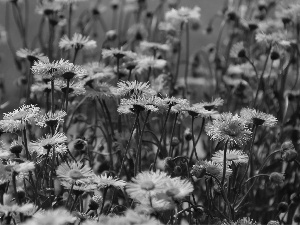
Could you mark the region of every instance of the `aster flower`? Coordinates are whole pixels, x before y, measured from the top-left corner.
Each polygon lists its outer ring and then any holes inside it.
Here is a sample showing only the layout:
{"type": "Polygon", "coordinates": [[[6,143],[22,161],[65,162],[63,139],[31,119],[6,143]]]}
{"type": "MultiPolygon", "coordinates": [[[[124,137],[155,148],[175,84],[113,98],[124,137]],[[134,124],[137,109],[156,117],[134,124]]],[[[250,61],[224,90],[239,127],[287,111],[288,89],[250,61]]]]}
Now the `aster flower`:
{"type": "MultiPolygon", "coordinates": [[[[244,151],[234,149],[232,150],[227,150],[226,155],[226,159],[231,165],[231,163],[240,164],[244,164],[248,162],[248,155],[243,152],[244,151]]],[[[224,159],[224,150],[219,150],[218,152],[214,153],[212,157],[212,161],[219,163],[223,163],[224,159]]]]}
{"type": "Polygon", "coordinates": [[[69,63],[67,64],[66,64],[60,68],[61,72],[61,77],[65,79],[66,80],[70,80],[77,77],[80,77],[86,74],[87,73],[83,68],[83,67],[77,65],[71,64],[73,63],[69,63]]]}
{"type": "Polygon", "coordinates": [[[140,56],[138,56],[135,61],[137,63],[136,67],[136,71],[139,73],[141,73],[146,70],[153,69],[160,69],[160,70],[166,67],[167,63],[167,61],[163,59],[157,59],[152,56],[148,56],[142,55],[140,56]]]}
{"type": "Polygon", "coordinates": [[[12,141],[9,147],[9,151],[14,154],[19,158],[19,154],[22,152],[23,148],[23,144],[22,144],[21,140],[16,140],[12,141]]]}
{"type": "Polygon", "coordinates": [[[141,198],[147,196],[153,196],[162,191],[165,187],[165,182],[170,178],[166,173],[158,171],[154,172],[150,171],[151,172],[146,171],[148,172],[143,172],[139,173],[136,177],[132,179],[132,182],[127,183],[126,187],[126,191],[131,197],[131,198],[139,200],[139,198],[141,198]]]}
{"type": "Polygon", "coordinates": [[[156,51],[158,50],[164,52],[170,51],[171,48],[170,47],[168,44],[163,44],[154,42],[142,41],[140,44],[140,48],[144,51],[150,50],[152,51],[156,51]]]}
{"type": "MultiPolygon", "coordinates": [[[[69,83],[69,94],[73,94],[79,96],[77,95],[82,95],[86,93],[86,91],[84,87],[85,83],[81,81],[74,81],[69,83]]],[[[67,90],[67,82],[62,80],[56,80],[54,83],[54,85],[58,88],[65,94],[66,94],[67,90]]]]}
{"type": "Polygon", "coordinates": [[[43,61],[39,61],[35,62],[31,69],[32,73],[36,76],[40,76],[44,79],[52,80],[56,78],[60,77],[71,68],[73,68],[74,65],[67,60],[62,59],[58,61],[56,61],[50,62],[48,58],[47,60],[43,61]]]}
{"type": "Polygon", "coordinates": [[[1,139],[0,142],[0,160],[6,159],[5,160],[10,158],[11,154],[12,153],[8,150],[7,149],[4,145],[3,141],[1,139]]]}
{"type": "Polygon", "coordinates": [[[40,1],[37,5],[35,10],[38,14],[42,15],[46,15],[46,16],[50,15],[54,13],[56,13],[62,10],[62,5],[55,1],[40,1]]]}
{"type": "Polygon", "coordinates": [[[19,131],[25,128],[25,124],[18,120],[0,120],[0,128],[2,132],[12,133],[16,131],[19,131]]]}
{"type": "Polygon", "coordinates": [[[30,142],[28,145],[29,149],[29,151],[33,153],[34,152],[41,156],[48,154],[53,154],[50,152],[50,149],[54,147],[56,152],[63,154],[66,152],[67,152],[67,147],[65,143],[67,142],[67,138],[65,134],[59,132],[53,135],[53,136],[49,134],[44,138],[42,138],[34,142],[30,142]]]}
{"type": "Polygon", "coordinates": [[[209,110],[205,109],[202,105],[198,103],[199,104],[194,104],[190,106],[187,106],[187,105],[181,110],[187,112],[190,116],[199,117],[199,116],[204,118],[211,117],[213,115],[217,114],[218,112],[214,110],[209,110]]]}
{"type": "Polygon", "coordinates": [[[277,121],[276,117],[275,117],[272,115],[264,113],[254,109],[247,108],[243,108],[240,113],[242,119],[244,119],[248,123],[252,123],[255,125],[261,125],[267,127],[272,127],[276,125],[277,121]]]}
{"type": "Polygon", "coordinates": [[[40,211],[34,214],[32,218],[27,220],[26,221],[23,225],[64,225],[69,223],[73,223],[76,221],[76,217],[70,214],[71,213],[67,210],[62,208],[59,208],[54,210],[40,211]]]}
{"type": "Polygon", "coordinates": [[[87,88],[85,94],[86,97],[93,100],[98,99],[102,99],[113,98],[117,96],[117,89],[109,84],[104,82],[105,83],[98,83],[93,89],[91,88],[87,88]]]}
{"type": "Polygon", "coordinates": [[[243,42],[239,42],[233,45],[231,50],[230,55],[233,58],[242,58],[246,56],[246,51],[244,45],[244,43],[243,42]]]}
{"type": "Polygon", "coordinates": [[[82,34],[75,33],[71,39],[66,35],[62,37],[59,43],[59,47],[62,49],[66,50],[73,49],[78,50],[83,49],[88,50],[95,49],[97,46],[96,41],[92,40],[87,36],[83,36],[82,34]]]}
{"type": "Polygon", "coordinates": [[[148,82],[141,82],[134,80],[136,81],[119,81],[117,84],[117,92],[119,96],[127,96],[125,95],[134,96],[152,96],[156,95],[156,91],[153,90],[148,82]]]}
{"type": "Polygon", "coordinates": [[[242,119],[237,115],[233,115],[230,113],[223,113],[211,123],[206,125],[206,129],[207,135],[211,137],[211,139],[224,142],[226,143],[227,142],[232,145],[235,144],[239,146],[242,146],[250,140],[252,132],[247,128],[244,120],[242,119]]]}
{"type": "Polygon", "coordinates": [[[279,32],[274,32],[270,34],[268,34],[261,32],[256,34],[255,38],[258,43],[266,44],[268,45],[272,45],[277,44],[283,46],[290,46],[290,44],[289,37],[283,32],[277,31],[279,32]]]}
{"type": "Polygon", "coordinates": [[[171,109],[170,112],[176,113],[180,113],[184,111],[185,109],[189,107],[190,104],[188,100],[186,99],[179,98],[173,97],[165,97],[167,98],[163,98],[162,101],[165,105],[167,105],[172,108],[171,109]]]}
{"type": "Polygon", "coordinates": [[[194,188],[190,181],[189,181],[185,179],[180,179],[179,177],[175,177],[168,180],[165,183],[164,193],[169,197],[173,198],[174,199],[182,199],[189,195],[192,191],[193,193],[194,188]]]}
{"type": "Polygon", "coordinates": [[[68,164],[66,163],[61,164],[56,171],[58,177],[63,181],[76,184],[81,183],[91,183],[89,182],[95,175],[89,166],[83,164],[79,162],[73,162],[68,164]]]}
{"type": "Polygon", "coordinates": [[[154,97],[141,97],[126,99],[121,99],[121,101],[119,106],[117,110],[120,114],[127,114],[140,112],[146,110],[153,112],[158,112],[160,108],[162,108],[164,105],[160,98],[156,97],[152,96],[154,97]]]}
{"type": "Polygon", "coordinates": [[[128,220],[129,224],[133,224],[146,225],[160,225],[161,223],[157,220],[155,218],[148,216],[150,215],[141,214],[137,213],[137,212],[130,209],[128,209],[125,213],[125,219],[128,220]]]}
{"type": "Polygon", "coordinates": [[[35,166],[36,165],[32,162],[28,161],[25,161],[21,163],[10,164],[13,165],[12,170],[16,172],[17,173],[23,173],[21,174],[28,173],[30,171],[34,170],[35,166]]]}
{"type": "Polygon", "coordinates": [[[7,216],[8,215],[15,215],[19,213],[21,213],[28,216],[32,215],[37,209],[37,208],[38,207],[31,203],[26,203],[22,205],[12,204],[14,205],[1,205],[0,203],[0,212],[7,216]]]}
{"type": "Polygon", "coordinates": [[[256,225],[257,223],[248,217],[243,217],[245,218],[242,218],[238,220],[233,224],[235,225],[256,225]]]}
{"type": "Polygon", "coordinates": [[[49,112],[43,115],[38,116],[36,119],[36,124],[40,126],[41,127],[51,126],[55,126],[59,123],[63,123],[64,119],[65,116],[67,115],[66,112],[62,111],[56,111],[55,113],[49,112]]]}
{"type": "MultiPolygon", "coordinates": [[[[197,161],[196,163],[192,168],[192,169],[191,173],[198,178],[202,178],[205,174],[209,174],[214,176],[220,180],[222,179],[223,173],[223,164],[221,163],[217,163],[213,161],[207,161],[199,160],[201,161],[197,161]],[[203,174],[203,176],[198,176],[196,175],[203,174]]],[[[231,176],[232,172],[232,170],[226,164],[226,169],[225,178],[227,179],[231,176]]]]}
{"type": "Polygon", "coordinates": [[[105,188],[113,186],[113,187],[122,189],[123,188],[125,187],[126,183],[126,182],[117,178],[115,178],[111,176],[108,176],[106,173],[99,176],[99,175],[94,178],[93,181],[97,186],[97,188],[105,188]]]}
{"type": "Polygon", "coordinates": [[[61,185],[66,189],[70,190],[71,188],[75,191],[82,192],[94,192],[92,191],[96,190],[97,186],[95,184],[91,183],[70,183],[66,181],[62,180],[61,181],[61,185]]]}
{"type": "Polygon", "coordinates": [[[194,106],[198,107],[202,107],[207,110],[213,110],[224,104],[224,100],[220,98],[216,98],[214,101],[210,102],[203,102],[194,104],[194,106]]]}
{"type": "Polygon", "coordinates": [[[92,81],[96,80],[102,82],[103,82],[114,79],[116,76],[112,67],[108,66],[107,67],[104,63],[98,62],[91,62],[84,65],[83,64],[83,68],[86,72],[87,73],[81,76],[80,76],[86,83],[92,81]]]}
{"type": "Polygon", "coordinates": [[[12,112],[6,113],[3,114],[3,119],[6,120],[10,120],[21,121],[22,123],[29,122],[33,121],[33,120],[40,112],[40,108],[33,105],[22,105],[22,106],[12,112]]]}
{"type": "Polygon", "coordinates": [[[166,13],[165,17],[166,21],[172,24],[177,27],[181,25],[182,23],[186,23],[190,22],[195,23],[199,23],[200,21],[200,16],[201,18],[200,11],[201,9],[197,6],[196,6],[192,9],[186,7],[182,7],[178,9],[174,9],[174,8],[167,12],[166,13]]]}
{"type": "Polygon", "coordinates": [[[103,58],[110,58],[114,57],[118,59],[120,59],[124,57],[131,59],[134,59],[136,57],[136,53],[135,53],[131,51],[126,51],[121,48],[122,49],[112,48],[110,49],[104,49],[102,50],[102,54],[103,58]]]}
{"type": "Polygon", "coordinates": [[[24,48],[26,49],[21,49],[16,52],[16,55],[21,58],[27,59],[31,62],[33,63],[34,62],[39,60],[43,61],[48,59],[47,58],[43,53],[40,53],[40,49],[37,49],[31,50],[24,48]]]}

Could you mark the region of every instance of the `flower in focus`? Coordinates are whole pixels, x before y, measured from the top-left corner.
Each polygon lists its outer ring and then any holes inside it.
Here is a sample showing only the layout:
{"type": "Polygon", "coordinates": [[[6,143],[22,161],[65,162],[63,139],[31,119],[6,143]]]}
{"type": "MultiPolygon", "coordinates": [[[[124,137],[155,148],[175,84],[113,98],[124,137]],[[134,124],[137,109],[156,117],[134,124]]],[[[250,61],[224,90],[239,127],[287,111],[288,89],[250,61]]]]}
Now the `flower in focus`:
{"type": "MultiPolygon", "coordinates": [[[[238,150],[232,149],[234,150],[227,150],[226,155],[226,159],[231,165],[231,163],[240,164],[244,164],[248,162],[248,155],[243,152],[244,151],[238,150]]],[[[212,157],[212,161],[219,163],[223,163],[224,159],[224,150],[219,150],[218,152],[214,153],[212,157]]]]}
{"type": "Polygon", "coordinates": [[[125,95],[134,96],[152,96],[156,95],[156,92],[151,88],[149,83],[147,82],[129,81],[121,81],[117,83],[117,92],[119,96],[127,96],[125,95]]]}
{"type": "Polygon", "coordinates": [[[174,97],[165,97],[167,98],[163,98],[162,101],[164,104],[169,106],[170,108],[171,106],[170,112],[176,113],[180,113],[184,111],[190,104],[188,100],[187,99],[183,99],[174,97]]]}
{"type": "Polygon", "coordinates": [[[26,122],[30,123],[31,122],[37,117],[40,112],[40,108],[33,105],[22,105],[22,106],[12,112],[6,113],[3,114],[3,119],[6,120],[10,120],[21,121],[22,123],[26,123],[26,122]]]}
{"type": "Polygon", "coordinates": [[[87,37],[82,35],[82,34],[75,33],[71,39],[66,35],[62,37],[59,43],[59,47],[62,49],[66,50],[73,49],[78,50],[83,49],[88,50],[95,49],[97,46],[96,41],[92,40],[91,41],[87,35],[87,37]]]}
{"type": "Polygon", "coordinates": [[[170,178],[166,173],[157,171],[158,172],[153,172],[149,171],[151,172],[143,172],[139,173],[136,177],[132,179],[132,182],[127,183],[126,188],[126,192],[133,198],[139,200],[139,198],[146,196],[153,196],[158,193],[163,191],[162,190],[165,188],[165,184],[166,180],[170,179],[170,178]]]}
{"type": "Polygon", "coordinates": [[[66,112],[62,111],[56,111],[55,113],[49,112],[43,115],[38,116],[36,119],[37,126],[38,125],[42,127],[51,126],[49,127],[55,126],[59,123],[63,123],[64,119],[65,116],[67,115],[66,112]]]}
{"type": "MultiPolygon", "coordinates": [[[[217,163],[213,161],[207,161],[199,160],[201,161],[197,161],[195,165],[193,167],[191,173],[198,178],[202,178],[205,173],[206,174],[212,175],[221,180],[223,175],[223,164],[221,163],[217,163]],[[202,176],[198,176],[200,173],[202,176]]],[[[231,176],[232,172],[232,170],[226,165],[227,168],[226,169],[225,178],[227,179],[231,176]]]]}
{"type": "Polygon", "coordinates": [[[64,163],[59,166],[56,171],[57,175],[62,181],[66,181],[70,183],[76,183],[74,184],[83,183],[91,183],[89,182],[95,175],[89,166],[83,164],[78,162],[73,162],[71,163],[64,163]]]}
{"type": "Polygon", "coordinates": [[[272,115],[261,112],[254,109],[247,108],[243,108],[240,113],[242,119],[243,119],[249,123],[252,123],[257,126],[261,125],[267,127],[272,127],[276,125],[277,121],[276,117],[272,116],[272,115]]]}
{"type": "Polygon", "coordinates": [[[106,173],[99,176],[95,176],[95,179],[94,177],[93,181],[97,186],[99,188],[105,188],[110,187],[112,186],[116,188],[120,188],[120,189],[125,187],[126,183],[126,182],[117,178],[113,178],[112,176],[108,176],[107,173],[106,173]]]}
{"type": "Polygon", "coordinates": [[[227,142],[230,144],[235,144],[239,146],[242,146],[247,143],[247,141],[251,139],[251,136],[252,132],[247,128],[244,120],[242,119],[237,115],[233,115],[230,113],[223,113],[211,123],[206,125],[206,131],[208,135],[209,136],[214,140],[221,141],[226,143],[227,142]]]}

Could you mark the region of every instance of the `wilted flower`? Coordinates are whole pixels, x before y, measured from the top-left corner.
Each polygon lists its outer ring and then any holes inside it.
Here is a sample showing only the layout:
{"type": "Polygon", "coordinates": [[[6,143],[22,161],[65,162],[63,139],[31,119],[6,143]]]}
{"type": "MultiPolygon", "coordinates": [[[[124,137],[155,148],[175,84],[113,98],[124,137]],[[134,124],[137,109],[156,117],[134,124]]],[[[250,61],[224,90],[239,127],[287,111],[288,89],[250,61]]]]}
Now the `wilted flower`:
{"type": "Polygon", "coordinates": [[[78,50],[83,49],[88,50],[95,49],[97,46],[96,41],[92,40],[87,36],[83,36],[82,34],[75,33],[71,39],[66,35],[62,37],[59,43],[59,47],[62,49],[66,50],[73,49],[78,50]]]}
{"type": "Polygon", "coordinates": [[[222,114],[210,124],[206,125],[206,131],[209,136],[214,140],[221,141],[226,143],[227,142],[230,144],[235,144],[239,146],[243,146],[249,140],[250,140],[252,132],[249,130],[247,128],[244,120],[242,119],[237,115],[233,115],[230,113],[222,113],[222,114]]]}

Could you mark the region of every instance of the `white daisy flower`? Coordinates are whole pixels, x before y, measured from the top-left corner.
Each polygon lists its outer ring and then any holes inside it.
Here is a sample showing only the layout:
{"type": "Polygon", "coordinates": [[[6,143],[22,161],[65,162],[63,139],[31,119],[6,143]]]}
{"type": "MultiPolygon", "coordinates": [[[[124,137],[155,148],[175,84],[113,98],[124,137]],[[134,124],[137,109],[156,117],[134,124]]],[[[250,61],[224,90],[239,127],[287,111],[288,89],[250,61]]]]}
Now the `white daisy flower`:
{"type": "Polygon", "coordinates": [[[72,49],[81,50],[79,49],[91,50],[96,48],[97,46],[96,41],[92,40],[91,41],[89,36],[84,36],[81,34],[75,33],[71,39],[66,35],[62,37],[59,43],[59,47],[62,49],[67,50],[72,49]]]}
{"type": "Polygon", "coordinates": [[[126,182],[117,178],[115,178],[111,176],[108,176],[106,173],[99,176],[98,174],[93,180],[93,181],[97,186],[99,188],[106,188],[112,186],[116,188],[124,188],[126,184],[126,182]]]}
{"type": "MultiPolygon", "coordinates": [[[[226,153],[226,159],[231,165],[231,163],[240,164],[246,164],[248,161],[248,155],[243,152],[244,151],[234,149],[232,150],[227,150],[226,153]]],[[[217,163],[223,163],[224,161],[224,150],[220,150],[215,153],[214,153],[212,157],[212,161],[216,162],[217,163]]]]}

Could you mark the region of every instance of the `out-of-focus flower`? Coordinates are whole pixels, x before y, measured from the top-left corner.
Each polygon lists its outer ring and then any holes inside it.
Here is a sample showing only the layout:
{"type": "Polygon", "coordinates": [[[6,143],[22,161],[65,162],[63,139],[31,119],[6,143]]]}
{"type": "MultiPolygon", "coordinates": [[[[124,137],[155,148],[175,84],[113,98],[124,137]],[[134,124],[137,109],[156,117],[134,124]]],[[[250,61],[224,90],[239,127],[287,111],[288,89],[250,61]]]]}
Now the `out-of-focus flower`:
{"type": "Polygon", "coordinates": [[[40,211],[34,214],[31,219],[29,219],[22,225],[64,225],[68,223],[73,223],[76,221],[76,217],[70,214],[71,213],[67,210],[62,208],[59,208],[54,210],[40,211]]]}
{"type": "Polygon", "coordinates": [[[193,192],[194,188],[190,181],[183,179],[182,179],[178,177],[174,177],[176,178],[172,178],[167,181],[166,181],[165,185],[164,192],[167,196],[173,199],[182,199],[187,196],[192,192],[193,192]]]}
{"type": "Polygon", "coordinates": [[[220,106],[222,106],[224,104],[224,100],[220,98],[217,98],[211,102],[203,102],[194,104],[195,107],[202,107],[207,110],[214,110],[220,106]]]}
{"type": "Polygon", "coordinates": [[[37,210],[37,206],[31,203],[26,203],[22,205],[20,205],[14,204],[10,206],[11,205],[0,205],[0,212],[4,214],[5,215],[12,214],[10,215],[15,215],[19,213],[21,213],[25,215],[30,216],[37,210]]]}
{"type": "Polygon", "coordinates": [[[166,13],[165,17],[166,21],[172,24],[177,27],[178,27],[183,23],[189,23],[187,22],[196,23],[200,23],[200,19],[201,15],[200,13],[201,9],[197,6],[196,6],[192,9],[186,7],[182,7],[178,9],[174,9],[174,8],[167,12],[166,13]]]}
{"type": "Polygon", "coordinates": [[[56,171],[58,177],[63,181],[65,181],[71,183],[91,183],[89,182],[95,175],[89,166],[83,164],[78,162],[71,162],[69,163],[64,163],[59,166],[56,171]]]}
{"type": "Polygon", "coordinates": [[[131,51],[126,51],[121,48],[122,49],[112,48],[110,49],[104,49],[102,50],[102,54],[103,58],[110,58],[114,57],[118,59],[120,59],[124,57],[131,59],[134,59],[136,57],[136,53],[135,53],[131,51]]]}
{"type": "Polygon", "coordinates": [[[139,73],[141,73],[146,70],[153,69],[159,69],[161,70],[165,68],[167,64],[167,61],[163,59],[157,59],[152,56],[148,56],[143,55],[139,56],[135,60],[137,64],[136,67],[136,71],[139,73]]]}
{"type": "Polygon", "coordinates": [[[75,33],[71,39],[67,36],[66,35],[62,37],[59,43],[59,47],[62,49],[67,50],[71,49],[80,50],[80,49],[89,50],[95,49],[97,46],[96,41],[92,40],[90,40],[89,36],[84,36],[81,34],[75,33]]]}
{"type": "Polygon", "coordinates": [[[47,60],[47,58],[44,54],[40,52],[40,49],[37,49],[31,50],[24,48],[26,49],[21,49],[16,52],[16,55],[21,58],[27,59],[28,60],[32,63],[33,63],[39,60],[43,61],[47,60]]]}
{"type": "Polygon", "coordinates": [[[276,125],[277,121],[276,117],[272,116],[272,115],[261,112],[254,109],[247,108],[243,108],[240,113],[242,119],[243,119],[248,123],[252,123],[257,126],[261,126],[260,125],[267,127],[272,127],[276,125]]]}
{"type": "Polygon", "coordinates": [[[117,178],[115,178],[111,176],[108,176],[106,173],[99,176],[95,176],[94,180],[92,181],[96,184],[97,188],[104,188],[111,187],[111,186],[116,188],[120,188],[120,189],[125,187],[126,183],[126,182],[117,178]]]}
{"type": "Polygon", "coordinates": [[[201,117],[205,118],[210,117],[213,115],[217,114],[218,112],[214,110],[208,110],[204,108],[202,104],[197,103],[190,106],[187,106],[181,110],[188,112],[187,113],[191,116],[196,117],[201,117]]]}
{"type": "Polygon", "coordinates": [[[105,83],[98,83],[93,89],[89,88],[86,89],[85,96],[88,98],[93,100],[98,99],[102,99],[113,98],[117,96],[117,91],[115,87],[108,84],[104,82],[105,83]]]}
{"type": "Polygon", "coordinates": [[[154,42],[142,41],[140,44],[140,48],[144,51],[150,50],[153,51],[160,51],[165,52],[170,51],[171,48],[170,47],[168,44],[163,44],[154,42]]]}
{"type": "Polygon", "coordinates": [[[0,160],[6,159],[10,158],[11,154],[12,153],[8,150],[7,149],[4,144],[2,140],[0,142],[0,160]]]}
{"type": "Polygon", "coordinates": [[[59,3],[55,1],[40,1],[37,5],[35,10],[38,14],[42,15],[49,16],[62,10],[63,7],[62,4],[59,3]]]}
{"type": "Polygon", "coordinates": [[[245,144],[251,139],[251,135],[252,133],[246,126],[246,122],[237,115],[233,115],[230,113],[223,113],[211,123],[206,125],[206,131],[208,135],[209,136],[214,140],[221,141],[225,143],[227,142],[232,145],[235,144],[239,146],[243,146],[245,144]]]}
{"type": "MultiPolygon", "coordinates": [[[[73,94],[79,96],[77,95],[82,95],[86,93],[86,91],[84,87],[85,83],[81,81],[72,81],[74,82],[70,82],[69,85],[68,94],[73,94]]],[[[62,80],[56,80],[54,84],[57,87],[65,94],[67,93],[67,82],[62,80]]]]}
{"type": "Polygon", "coordinates": [[[168,106],[169,107],[171,107],[170,112],[175,113],[180,113],[184,112],[187,107],[189,107],[190,104],[188,100],[186,99],[179,98],[173,97],[167,97],[162,99],[162,102],[168,106]]]}
{"type": "Polygon", "coordinates": [[[272,172],[270,175],[269,180],[276,185],[280,185],[280,184],[284,183],[285,178],[284,174],[276,172],[272,172]]]}
{"type": "MultiPolygon", "coordinates": [[[[244,164],[248,162],[248,155],[243,152],[244,151],[234,149],[232,150],[227,150],[226,155],[226,159],[231,165],[231,163],[240,164],[244,164]]],[[[212,157],[212,161],[219,163],[223,163],[224,159],[224,150],[219,150],[218,152],[214,153],[212,157]]]]}
{"type": "Polygon", "coordinates": [[[231,50],[230,55],[233,58],[242,58],[246,57],[246,51],[244,45],[244,43],[243,42],[239,42],[235,44],[234,44],[231,50]]]}
{"type": "Polygon", "coordinates": [[[0,44],[2,44],[3,42],[3,44],[7,42],[7,33],[5,29],[0,25],[0,44]]]}

